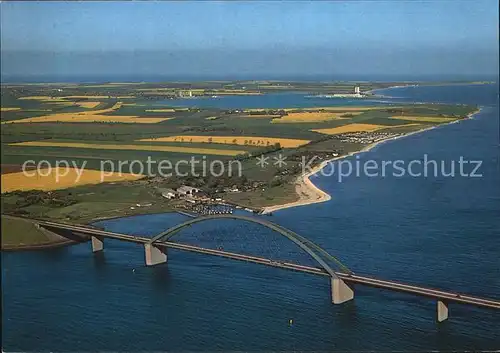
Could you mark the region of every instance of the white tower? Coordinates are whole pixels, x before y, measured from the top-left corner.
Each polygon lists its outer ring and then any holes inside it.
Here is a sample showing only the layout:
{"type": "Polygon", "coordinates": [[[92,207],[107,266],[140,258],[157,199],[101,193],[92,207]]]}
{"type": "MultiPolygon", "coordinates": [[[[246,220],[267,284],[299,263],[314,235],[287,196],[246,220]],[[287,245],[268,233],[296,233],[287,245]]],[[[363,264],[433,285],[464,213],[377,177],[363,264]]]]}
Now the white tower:
{"type": "Polygon", "coordinates": [[[359,86],[355,86],[354,91],[355,94],[360,94],[360,87],[359,86]]]}

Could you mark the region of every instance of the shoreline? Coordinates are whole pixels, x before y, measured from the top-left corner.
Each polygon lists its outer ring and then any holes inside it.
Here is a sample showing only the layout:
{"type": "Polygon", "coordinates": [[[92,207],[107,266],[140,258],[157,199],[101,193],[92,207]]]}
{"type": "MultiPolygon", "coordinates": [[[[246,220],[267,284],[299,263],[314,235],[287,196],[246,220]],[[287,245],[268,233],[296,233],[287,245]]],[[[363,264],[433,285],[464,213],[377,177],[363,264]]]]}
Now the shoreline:
{"type": "Polygon", "coordinates": [[[331,200],[331,195],[322,190],[313,183],[310,178],[319,172],[330,163],[337,160],[341,160],[362,153],[367,152],[384,143],[391,141],[396,140],[427,131],[443,126],[458,123],[462,121],[471,119],[483,109],[480,106],[477,110],[467,115],[467,118],[455,120],[451,122],[443,124],[431,126],[420,130],[381,140],[370,144],[357,151],[351,152],[345,155],[333,158],[322,162],[310,171],[299,176],[297,178],[295,182],[296,187],[296,191],[299,196],[299,200],[293,202],[282,204],[264,207],[261,214],[267,214],[289,208],[324,202],[331,200]],[[304,199],[300,199],[301,195],[304,199]]]}
{"type": "Polygon", "coordinates": [[[2,245],[1,250],[7,252],[28,251],[44,250],[49,249],[63,247],[71,245],[78,244],[78,242],[71,240],[65,240],[67,241],[61,240],[63,241],[57,241],[37,244],[29,245],[2,245]]]}

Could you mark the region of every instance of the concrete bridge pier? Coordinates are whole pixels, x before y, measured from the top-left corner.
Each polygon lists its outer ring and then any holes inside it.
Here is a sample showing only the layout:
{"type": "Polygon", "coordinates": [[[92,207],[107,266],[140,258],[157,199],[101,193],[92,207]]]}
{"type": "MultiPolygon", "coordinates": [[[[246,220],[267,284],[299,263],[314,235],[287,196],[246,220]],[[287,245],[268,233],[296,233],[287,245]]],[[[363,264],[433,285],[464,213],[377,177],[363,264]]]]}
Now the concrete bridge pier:
{"type": "Polygon", "coordinates": [[[93,236],[91,236],[92,250],[95,253],[103,250],[103,237],[93,236]]]}
{"type": "Polygon", "coordinates": [[[167,262],[167,257],[166,250],[167,252],[167,248],[161,249],[151,244],[146,243],[144,244],[145,252],[145,257],[146,265],[148,266],[152,266],[163,263],[167,262]]]}
{"type": "Polygon", "coordinates": [[[444,321],[448,319],[448,303],[442,300],[438,300],[437,303],[437,321],[440,322],[444,321]]]}
{"type": "Polygon", "coordinates": [[[335,304],[340,304],[353,299],[354,297],[354,292],[352,288],[345,282],[339,278],[331,277],[331,288],[332,302],[335,304]]]}

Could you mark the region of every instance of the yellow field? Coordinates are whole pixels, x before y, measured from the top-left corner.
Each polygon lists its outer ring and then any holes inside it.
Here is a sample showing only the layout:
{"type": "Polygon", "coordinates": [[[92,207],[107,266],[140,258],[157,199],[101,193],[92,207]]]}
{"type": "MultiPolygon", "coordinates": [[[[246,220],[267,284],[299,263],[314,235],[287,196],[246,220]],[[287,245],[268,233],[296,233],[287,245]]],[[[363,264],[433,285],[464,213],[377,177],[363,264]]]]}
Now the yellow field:
{"type": "Polygon", "coordinates": [[[175,112],[175,109],[171,108],[164,108],[162,109],[147,109],[144,111],[149,112],[175,112]]]}
{"type": "MultiPolygon", "coordinates": [[[[173,119],[168,117],[149,117],[127,116],[122,116],[100,115],[102,114],[111,112],[121,108],[123,102],[117,102],[111,108],[70,113],[59,113],[37,117],[28,118],[4,122],[1,124],[12,123],[31,123],[54,122],[79,123],[91,123],[95,122],[102,123],[130,123],[151,124],[173,119]]],[[[99,104],[99,102],[87,102],[90,103],[95,103],[99,104]]]]}
{"type": "Polygon", "coordinates": [[[343,126],[332,128],[318,129],[312,130],[312,131],[330,135],[353,132],[358,132],[373,131],[390,127],[390,126],[370,124],[360,124],[354,123],[356,124],[348,124],[343,126]]]}
{"type": "MultiPolygon", "coordinates": [[[[302,112],[298,113],[287,113],[289,114],[272,120],[271,123],[305,123],[322,122],[334,120],[345,119],[349,119],[349,117],[341,117],[347,113],[317,112],[302,112]]],[[[361,112],[352,112],[351,115],[357,115],[361,114],[361,112]]]]}
{"type": "Polygon", "coordinates": [[[309,143],[309,140],[281,138],[260,137],[254,136],[209,136],[187,135],[183,135],[181,136],[173,136],[138,140],[141,141],[164,142],[175,142],[198,143],[215,143],[224,144],[264,146],[280,143],[281,147],[288,148],[294,148],[309,143]]]}
{"type": "Polygon", "coordinates": [[[17,111],[21,110],[21,108],[15,107],[0,107],[0,111],[3,112],[13,111],[17,111]]]}
{"type": "Polygon", "coordinates": [[[104,109],[88,111],[84,111],[75,113],[72,114],[85,115],[92,115],[103,114],[107,113],[112,112],[121,108],[123,103],[121,102],[116,102],[112,107],[104,109]]]}
{"type": "Polygon", "coordinates": [[[421,125],[416,123],[414,124],[392,125],[387,125],[365,124],[361,124],[353,123],[355,124],[350,124],[334,128],[316,129],[310,131],[318,132],[323,134],[332,135],[345,133],[356,132],[361,132],[374,131],[384,129],[404,127],[421,125]]]}
{"type": "Polygon", "coordinates": [[[60,167],[58,168],[26,171],[30,176],[26,175],[22,172],[5,174],[1,174],[1,193],[9,192],[19,190],[23,191],[30,190],[50,190],[63,189],[82,185],[93,184],[97,184],[103,182],[109,182],[129,180],[135,180],[143,177],[127,173],[108,175],[104,174],[101,178],[101,172],[94,170],[83,170],[79,179],[78,178],[77,169],[60,167]]]}
{"type": "Polygon", "coordinates": [[[173,146],[158,145],[154,146],[150,145],[140,145],[118,144],[94,144],[84,143],[62,142],[29,141],[29,142],[14,143],[10,146],[25,146],[48,147],[82,148],[87,149],[110,150],[132,150],[153,151],[170,152],[194,154],[221,155],[226,156],[234,156],[245,153],[246,151],[238,150],[203,148],[197,148],[173,146]]]}
{"type": "Polygon", "coordinates": [[[95,108],[96,107],[101,103],[99,102],[85,101],[87,102],[75,102],[74,104],[80,107],[91,109],[95,108]]]}
{"type": "Polygon", "coordinates": [[[433,117],[413,116],[394,116],[390,118],[400,120],[418,122],[424,122],[437,123],[450,122],[458,119],[457,118],[439,117],[433,117]]]}

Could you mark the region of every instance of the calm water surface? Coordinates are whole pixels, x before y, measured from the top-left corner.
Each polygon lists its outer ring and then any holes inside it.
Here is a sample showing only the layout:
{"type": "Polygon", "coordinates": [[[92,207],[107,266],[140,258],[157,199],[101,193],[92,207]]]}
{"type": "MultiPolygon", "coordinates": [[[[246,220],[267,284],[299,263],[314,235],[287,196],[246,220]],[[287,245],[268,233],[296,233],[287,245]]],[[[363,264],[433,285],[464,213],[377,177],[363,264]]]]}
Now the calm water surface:
{"type": "MultiPolygon", "coordinates": [[[[170,251],[168,264],[146,269],[141,246],[106,240],[104,254],[92,255],[88,243],[55,250],[2,254],[3,308],[3,345],[5,351],[192,350],[384,350],[413,351],[417,350],[500,349],[500,312],[455,305],[450,306],[450,321],[435,324],[435,302],[422,298],[367,288],[357,288],[355,301],[339,306],[331,305],[328,281],[324,278],[200,255],[170,251]]],[[[482,160],[481,178],[348,177],[340,183],[335,175],[314,177],[313,181],[334,197],[329,202],[275,212],[271,219],[315,241],[340,258],[355,272],[496,298],[500,298],[500,193],[498,91],[496,86],[450,86],[409,88],[383,91],[402,100],[471,103],[483,106],[483,111],[473,119],[386,143],[369,152],[358,155],[359,160],[422,160],[427,153],[429,159],[450,161],[459,159],[482,160]]],[[[187,241],[207,246],[222,243],[227,250],[240,249],[261,255],[276,254],[282,258],[307,263],[308,259],[281,238],[255,225],[232,221],[216,221],[198,225],[180,234],[187,241]]],[[[187,218],[176,214],[138,216],[100,223],[109,230],[134,234],[153,235],[187,218]]]]}

